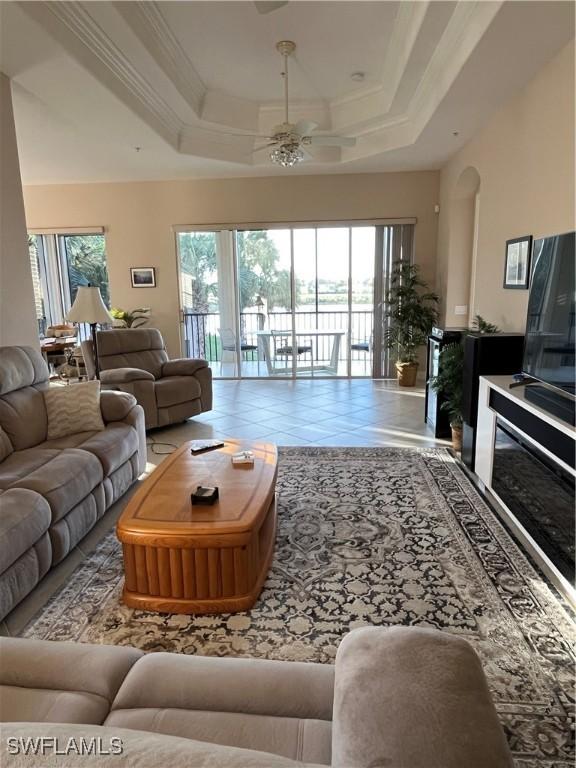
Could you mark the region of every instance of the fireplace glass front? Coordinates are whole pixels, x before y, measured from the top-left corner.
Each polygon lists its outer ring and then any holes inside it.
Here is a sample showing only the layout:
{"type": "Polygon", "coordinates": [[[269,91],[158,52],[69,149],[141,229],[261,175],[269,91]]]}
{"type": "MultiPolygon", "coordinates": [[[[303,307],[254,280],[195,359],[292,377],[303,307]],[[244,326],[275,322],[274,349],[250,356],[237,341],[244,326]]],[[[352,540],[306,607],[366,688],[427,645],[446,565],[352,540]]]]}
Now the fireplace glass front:
{"type": "Polygon", "coordinates": [[[492,488],[516,519],[566,579],[573,583],[575,574],[574,477],[546,455],[524,439],[518,432],[498,419],[496,433],[492,480],[492,488]]]}

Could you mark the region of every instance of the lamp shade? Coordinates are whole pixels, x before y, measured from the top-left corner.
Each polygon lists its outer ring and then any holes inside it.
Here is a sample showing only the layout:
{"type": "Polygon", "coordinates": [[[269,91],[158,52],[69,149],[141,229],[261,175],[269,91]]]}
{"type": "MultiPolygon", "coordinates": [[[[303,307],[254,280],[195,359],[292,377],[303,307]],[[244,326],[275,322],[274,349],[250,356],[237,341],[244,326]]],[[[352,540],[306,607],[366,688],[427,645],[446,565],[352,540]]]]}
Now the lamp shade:
{"type": "Polygon", "coordinates": [[[113,319],[107,309],[102,299],[99,288],[95,286],[80,286],[77,290],[76,298],[66,317],[68,321],[92,324],[95,323],[109,323],[113,319]]]}

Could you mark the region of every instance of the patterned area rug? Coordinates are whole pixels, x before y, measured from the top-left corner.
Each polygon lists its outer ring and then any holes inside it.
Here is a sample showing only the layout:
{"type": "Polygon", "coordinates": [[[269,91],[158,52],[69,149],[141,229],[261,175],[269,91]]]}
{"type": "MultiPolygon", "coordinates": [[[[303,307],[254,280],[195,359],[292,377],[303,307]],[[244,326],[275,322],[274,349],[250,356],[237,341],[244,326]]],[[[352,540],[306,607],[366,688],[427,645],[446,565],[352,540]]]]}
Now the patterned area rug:
{"type": "Polygon", "coordinates": [[[518,768],[571,767],[574,759],[572,682],[574,626],[571,616],[506,532],[447,451],[440,449],[309,448],[282,448],[279,472],[279,530],[273,566],[256,607],[248,613],[201,617],[153,614],[129,609],[121,604],[122,573],[121,550],[112,532],[22,633],[27,637],[132,645],[143,649],[221,656],[229,655],[332,663],[341,637],[352,628],[367,624],[389,626],[398,624],[433,627],[466,637],[479,653],[518,768]]]}

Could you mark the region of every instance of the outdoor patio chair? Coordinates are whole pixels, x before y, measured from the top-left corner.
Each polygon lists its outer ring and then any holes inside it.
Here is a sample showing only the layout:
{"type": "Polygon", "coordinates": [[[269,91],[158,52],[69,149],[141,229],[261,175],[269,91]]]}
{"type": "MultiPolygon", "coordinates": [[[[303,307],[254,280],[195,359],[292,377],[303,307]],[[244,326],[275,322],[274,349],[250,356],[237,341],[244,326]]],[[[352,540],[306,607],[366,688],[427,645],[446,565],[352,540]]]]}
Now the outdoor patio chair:
{"type": "MultiPolygon", "coordinates": [[[[271,336],[272,346],[275,356],[284,360],[286,369],[288,368],[288,358],[293,356],[293,346],[287,342],[289,338],[281,332],[271,330],[271,336]]],[[[296,346],[296,357],[298,358],[303,355],[310,353],[310,363],[313,368],[313,349],[311,340],[305,342],[296,346]]]]}
{"type": "Polygon", "coordinates": [[[240,352],[257,351],[257,345],[249,344],[241,340],[238,345],[236,333],[230,328],[218,328],[218,332],[220,336],[222,348],[222,352],[231,352],[235,353],[239,346],[240,352]]]}
{"type": "Polygon", "coordinates": [[[351,350],[356,351],[366,352],[370,352],[372,348],[373,342],[373,334],[371,334],[369,340],[363,339],[365,340],[353,340],[351,344],[351,350]]]}

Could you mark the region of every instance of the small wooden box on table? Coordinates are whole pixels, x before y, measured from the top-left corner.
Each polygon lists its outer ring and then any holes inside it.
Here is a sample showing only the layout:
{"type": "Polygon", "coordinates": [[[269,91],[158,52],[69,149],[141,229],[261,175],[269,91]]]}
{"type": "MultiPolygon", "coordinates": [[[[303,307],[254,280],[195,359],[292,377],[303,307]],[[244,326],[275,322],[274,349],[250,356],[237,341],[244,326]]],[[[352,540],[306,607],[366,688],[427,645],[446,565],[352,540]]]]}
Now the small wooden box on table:
{"type": "Polygon", "coordinates": [[[131,500],[117,523],[117,535],[123,546],[125,574],[123,601],[133,608],[172,613],[213,613],[245,611],[254,604],[263,586],[274,550],[276,519],[275,487],[277,472],[277,453],[275,445],[226,440],[225,447],[191,456],[189,442],[183,445],[154,471],[131,500]],[[219,500],[211,506],[191,505],[190,493],[199,485],[219,487],[219,500]],[[255,457],[254,466],[232,465],[231,455],[242,450],[251,450],[255,457]]]}

